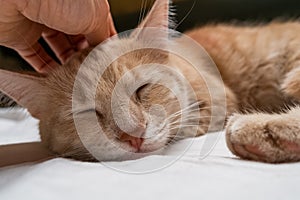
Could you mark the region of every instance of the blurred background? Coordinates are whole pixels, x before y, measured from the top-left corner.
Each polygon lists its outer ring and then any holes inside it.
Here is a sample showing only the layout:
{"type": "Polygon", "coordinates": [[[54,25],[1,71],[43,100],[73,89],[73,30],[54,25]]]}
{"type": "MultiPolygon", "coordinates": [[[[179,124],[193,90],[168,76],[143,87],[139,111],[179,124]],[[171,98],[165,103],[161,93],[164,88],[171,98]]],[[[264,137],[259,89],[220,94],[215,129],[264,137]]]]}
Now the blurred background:
{"type": "MultiPolygon", "coordinates": [[[[183,32],[187,29],[213,22],[267,22],[273,19],[295,19],[300,17],[300,0],[173,0],[173,3],[176,14],[176,22],[180,24],[177,29],[178,31],[183,32]]],[[[117,30],[120,32],[137,27],[141,12],[148,12],[155,0],[109,0],[113,16],[117,30]]],[[[31,70],[31,67],[25,62],[12,50],[0,46],[0,68],[11,70],[31,70]]],[[[0,94],[0,106],[7,105],[6,99],[0,94]]],[[[46,46],[42,39],[41,43],[46,46]]]]}
{"type": "MultiPolygon", "coordinates": [[[[300,17],[300,0],[173,0],[173,3],[176,14],[176,22],[180,24],[177,29],[178,31],[183,32],[187,29],[213,22],[266,22],[276,18],[289,19],[295,19],[300,17]]],[[[137,26],[141,12],[148,12],[155,0],[109,0],[116,27],[119,32],[131,29],[137,26]]],[[[13,51],[0,46],[0,68],[15,70],[29,70],[32,68],[25,62],[13,51]]]]}

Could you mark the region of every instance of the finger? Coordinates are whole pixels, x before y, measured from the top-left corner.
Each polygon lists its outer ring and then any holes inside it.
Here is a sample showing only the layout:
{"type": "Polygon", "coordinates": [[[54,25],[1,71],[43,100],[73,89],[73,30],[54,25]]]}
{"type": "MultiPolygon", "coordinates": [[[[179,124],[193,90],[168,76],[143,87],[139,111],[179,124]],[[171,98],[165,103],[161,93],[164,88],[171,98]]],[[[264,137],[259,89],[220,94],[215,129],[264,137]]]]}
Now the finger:
{"type": "Polygon", "coordinates": [[[0,168],[3,167],[30,162],[38,162],[47,160],[55,158],[56,156],[51,152],[40,142],[30,142],[32,143],[13,144],[0,146],[0,168]]]}
{"type": "Polygon", "coordinates": [[[115,27],[111,13],[109,15],[109,22],[108,22],[110,25],[110,36],[116,35],[117,33],[116,29],[115,28],[115,27]]]}
{"type": "Polygon", "coordinates": [[[61,32],[54,30],[50,29],[46,29],[42,34],[43,37],[55,54],[62,64],[64,64],[70,56],[74,54],[75,52],[73,46],[68,38],[68,36],[61,32]]]}
{"type": "Polygon", "coordinates": [[[85,49],[89,47],[89,44],[86,38],[84,37],[86,36],[81,35],[78,35],[74,36],[68,36],[69,39],[75,50],[78,51],[85,49]]]}
{"type": "Polygon", "coordinates": [[[46,73],[60,65],[52,59],[38,42],[37,42],[32,46],[27,48],[21,49],[16,49],[16,50],[24,60],[26,60],[37,72],[46,74],[46,73]]]}
{"type": "Polygon", "coordinates": [[[94,46],[99,44],[110,37],[116,34],[117,33],[113,22],[111,14],[110,13],[107,19],[107,23],[104,23],[99,26],[95,31],[86,35],[86,37],[89,43],[90,44],[94,46]]]}

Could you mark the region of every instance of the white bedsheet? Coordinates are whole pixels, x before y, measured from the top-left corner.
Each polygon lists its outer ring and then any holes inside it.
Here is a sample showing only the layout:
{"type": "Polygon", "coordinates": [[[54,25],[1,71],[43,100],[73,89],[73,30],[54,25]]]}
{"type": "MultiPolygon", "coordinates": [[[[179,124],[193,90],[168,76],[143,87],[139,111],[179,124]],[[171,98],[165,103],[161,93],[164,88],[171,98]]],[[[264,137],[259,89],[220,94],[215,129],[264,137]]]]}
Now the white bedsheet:
{"type": "MultiPolygon", "coordinates": [[[[87,163],[63,159],[55,159],[37,164],[28,164],[0,169],[0,200],[37,199],[55,200],[60,199],[102,199],[106,200],[113,199],[119,200],[124,199],[140,199],[144,200],[163,199],[198,199],[271,199],[300,199],[299,185],[300,181],[300,163],[275,165],[240,160],[236,158],[227,150],[223,134],[222,134],[216,146],[209,156],[202,160],[198,158],[205,137],[185,140],[174,145],[163,155],[151,156],[135,161],[108,163],[87,163]],[[133,172],[157,166],[181,153],[184,147],[193,140],[194,142],[188,151],[178,160],[170,166],[155,172],[137,175],[120,172],[110,169],[106,165],[133,172]]],[[[34,141],[39,140],[36,120],[26,117],[23,111],[8,110],[0,110],[0,144],[34,141]]],[[[216,133],[206,137],[214,137],[216,133]]]]}

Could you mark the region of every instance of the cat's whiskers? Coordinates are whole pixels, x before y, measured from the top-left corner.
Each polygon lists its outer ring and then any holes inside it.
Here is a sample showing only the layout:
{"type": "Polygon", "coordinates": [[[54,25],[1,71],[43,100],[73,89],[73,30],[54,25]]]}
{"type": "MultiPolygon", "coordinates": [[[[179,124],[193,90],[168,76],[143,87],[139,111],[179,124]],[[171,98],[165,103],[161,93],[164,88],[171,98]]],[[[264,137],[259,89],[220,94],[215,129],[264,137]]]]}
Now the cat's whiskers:
{"type": "Polygon", "coordinates": [[[179,116],[186,113],[187,112],[191,112],[200,111],[200,109],[198,108],[195,109],[187,110],[180,112],[173,116],[174,117],[179,116]]]}
{"type": "Polygon", "coordinates": [[[142,12],[144,5],[144,0],[141,1],[141,6],[139,15],[138,24],[140,24],[142,19],[142,12]]]}
{"type": "MultiPolygon", "coordinates": [[[[170,131],[176,129],[178,129],[190,127],[199,127],[200,129],[200,125],[198,124],[196,125],[190,124],[186,125],[184,125],[172,127],[173,128],[167,129],[170,131]]],[[[206,128],[209,126],[202,125],[201,128],[206,128]]]]}
{"type": "MultiPolygon", "coordinates": [[[[180,120],[182,121],[189,119],[190,119],[189,117],[195,116],[195,113],[193,112],[198,111],[202,110],[198,108],[196,108],[198,109],[187,110],[183,112],[177,114],[173,116],[169,116],[165,121],[166,122],[169,120],[171,120],[175,118],[175,117],[179,117],[181,115],[187,112],[192,112],[186,116],[185,116],[180,120]]],[[[200,118],[213,117],[212,115],[199,115],[199,117],[194,117],[196,118],[200,118]]],[[[207,108],[209,108],[208,106],[207,108]]],[[[181,119],[177,119],[179,120],[181,119]]]]}
{"type": "MultiPolygon", "coordinates": [[[[164,120],[168,120],[170,119],[180,115],[183,113],[188,112],[186,111],[191,111],[187,109],[190,109],[195,106],[199,106],[200,104],[200,102],[196,102],[192,104],[174,113],[173,113],[167,118],[164,120]]],[[[197,109],[199,109],[198,107],[197,109]]]]}
{"type": "Polygon", "coordinates": [[[196,117],[191,114],[190,118],[189,116],[185,118],[176,120],[176,121],[171,122],[173,123],[167,123],[170,125],[178,123],[182,123],[189,120],[195,120],[200,119],[198,120],[208,118],[218,117],[217,115],[213,115],[199,116],[200,117],[196,116],[196,117]]]}
{"type": "Polygon", "coordinates": [[[148,0],[143,0],[143,6],[142,10],[141,21],[139,22],[143,22],[142,21],[145,17],[146,12],[147,8],[148,0]]]}
{"type": "MultiPolygon", "coordinates": [[[[202,111],[206,109],[210,109],[215,106],[206,106],[208,107],[203,107],[199,108],[201,107],[191,110],[190,111],[188,107],[186,107],[186,108],[176,112],[172,114],[167,118],[165,119],[168,120],[174,118],[181,115],[182,114],[186,113],[187,112],[188,112],[202,111]]],[[[195,103],[201,104],[201,102],[197,102],[195,103]]],[[[192,106],[196,106],[194,105],[189,105],[192,106]]]]}
{"type": "MultiPolygon", "coordinates": [[[[197,101],[182,109],[178,111],[173,113],[167,118],[162,122],[162,126],[161,126],[160,130],[162,130],[167,126],[165,125],[171,126],[176,124],[180,122],[182,123],[186,123],[189,120],[200,120],[201,118],[201,116],[197,117],[196,118],[193,114],[193,112],[198,111],[200,111],[199,105],[201,105],[201,102],[197,101]],[[171,123],[167,123],[170,121],[177,117],[178,117],[183,114],[189,112],[191,113],[189,114],[179,121],[178,120],[178,119],[171,123]],[[191,109],[196,106],[199,107],[195,109],[191,109]]],[[[211,107],[206,107],[203,109],[209,108],[211,107]]],[[[204,117],[211,117],[209,116],[202,116],[204,117]]]]}
{"type": "MultiPolygon", "coordinates": [[[[179,121],[175,121],[171,123],[167,124],[170,126],[178,124],[186,123],[189,122],[196,121],[196,120],[200,122],[200,120],[203,118],[198,117],[200,118],[190,118],[183,120],[179,121]]],[[[203,117],[206,118],[210,118],[210,116],[206,116],[208,117],[203,117]]]]}
{"type": "MultiPolygon", "coordinates": [[[[205,109],[209,109],[213,106],[203,107],[198,107],[203,103],[201,102],[197,101],[178,111],[173,113],[162,122],[163,126],[162,125],[162,130],[165,126],[165,125],[169,124],[168,122],[173,120],[173,119],[182,115],[188,112],[193,113],[197,111],[200,111],[205,109]],[[192,108],[197,106],[197,108],[193,109],[192,108]]],[[[183,120],[180,121],[190,120],[191,119],[187,117],[191,117],[192,114],[188,114],[188,115],[183,117],[183,120]]],[[[203,117],[207,117],[205,116],[201,116],[198,118],[203,117]]],[[[209,117],[211,116],[206,116],[209,117]]]]}
{"type": "Polygon", "coordinates": [[[185,19],[188,19],[186,18],[190,15],[196,4],[196,0],[194,0],[192,7],[190,9],[182,19],[176,26],[174,29],[175,30],[183,23],[185,19]]]}

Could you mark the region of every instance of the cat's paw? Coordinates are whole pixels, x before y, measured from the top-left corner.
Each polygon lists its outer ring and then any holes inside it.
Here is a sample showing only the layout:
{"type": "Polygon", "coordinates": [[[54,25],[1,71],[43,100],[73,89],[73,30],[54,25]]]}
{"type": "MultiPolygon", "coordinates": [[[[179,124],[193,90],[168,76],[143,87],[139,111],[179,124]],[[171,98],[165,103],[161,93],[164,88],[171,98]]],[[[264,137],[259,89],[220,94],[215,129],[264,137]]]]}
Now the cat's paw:
{"type": "Polygon", "coordinates": [[[226,130],[226,139],[228,147],[233,153],[241,158],[253,160],[274,163],[300,161],[300,120],[290,113],[287,114],[278,115],[260,114],[255,114],[245,115],[235,114],[229,119],[226,130]]]}

